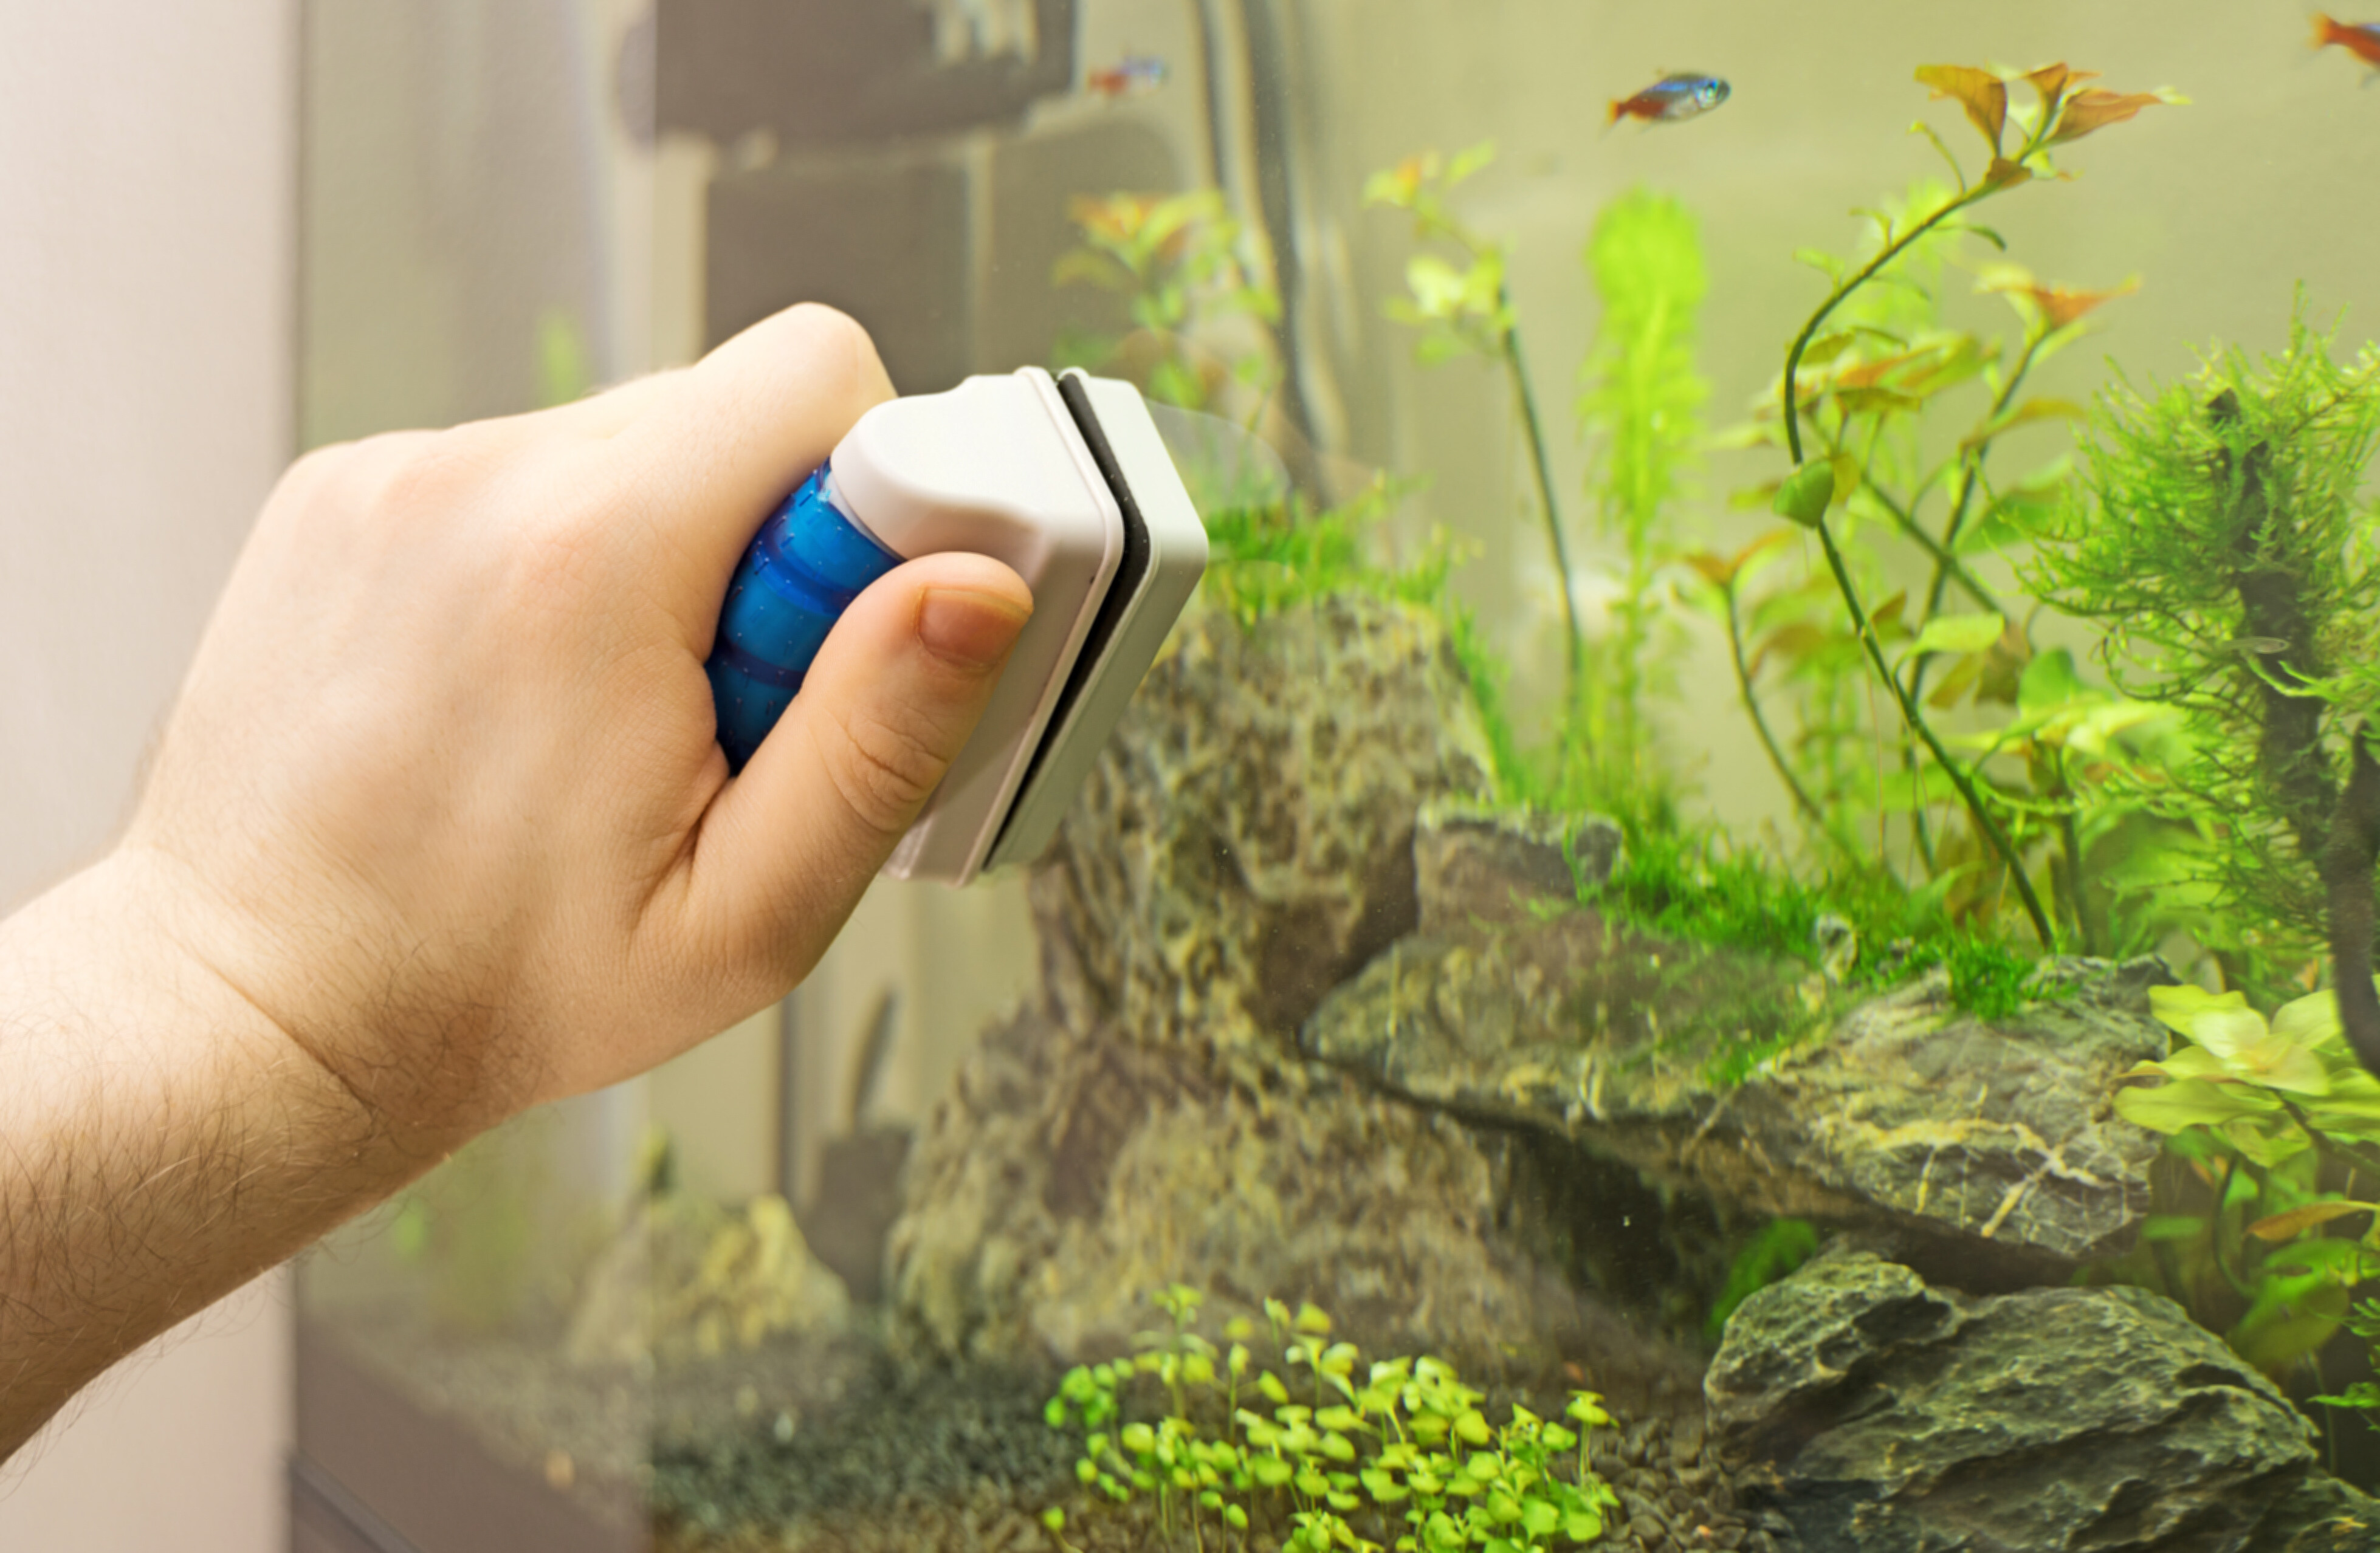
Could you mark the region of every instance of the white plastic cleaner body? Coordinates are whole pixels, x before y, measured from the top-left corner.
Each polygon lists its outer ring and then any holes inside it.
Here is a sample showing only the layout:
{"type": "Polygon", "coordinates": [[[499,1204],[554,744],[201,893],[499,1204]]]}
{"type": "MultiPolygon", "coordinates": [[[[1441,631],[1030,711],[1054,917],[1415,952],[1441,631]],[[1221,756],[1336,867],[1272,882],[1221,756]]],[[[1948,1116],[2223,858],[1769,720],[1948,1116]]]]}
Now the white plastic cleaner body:
{"type": "Polygon", "coordinates": [[[1048,372],[1030,367],[1012,375],[972,377],[949,393],[888,401],[867,413],[832,455],[833,489],[848,514],[888,549],[907,559],[953,550],[986,554],[1013,567],[1031,590],[1036,606],[975,733],[885,867],[891,877],[966,883],[984,867],[1123,553],[1123,520],[1120,509],[1048,372]]]}
{"type": "Polygon", "coordinates": [[[1204,528],[1140,393],[1128,383],[1080,375],[1098,423],[1136,510],[1147,546],[1145,560],[1113,586],[1131,592],[1109,602],[1099,637],[1083,649],[1086,658],[1098,653],[1087,671],[1077,669],[1080,690],[1053,722],[988,862],[990,867],[1029,864],[1044,850],[1202,576],[1209,551],[1204,528]]]}

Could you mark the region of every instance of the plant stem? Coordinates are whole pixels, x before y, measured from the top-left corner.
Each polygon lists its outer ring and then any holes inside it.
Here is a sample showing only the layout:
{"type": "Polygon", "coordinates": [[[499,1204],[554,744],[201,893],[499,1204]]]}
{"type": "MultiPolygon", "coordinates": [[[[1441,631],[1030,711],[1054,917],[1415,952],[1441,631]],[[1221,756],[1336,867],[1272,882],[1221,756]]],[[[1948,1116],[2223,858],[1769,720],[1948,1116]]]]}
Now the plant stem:
{"type": "Polygon", "coordinates": [[[2318,1128],[2308,1114],[2286,1095],[2276,1091],[2269,1091],[2286,1112],[2307,1134],[2316,1151],[2349,1170],[2350,1178],[2356,1170],[2380,1173],[2380,1157],[2349,1141],[2332,1137],[2318,1128]]]}
{"type": "Polygon", "coordinates": [[[1951,198],[1942,207],[1888,243],[1852,276],[1841,283],[1808,320],[1789,348],[1780,394],[1790,457],[1796,467],[1804,460],[1799,424],[1796,386],[1800,362],[1811,341],[1832,311],[1920,238],[1952,214],[1990,193],[1990,186],[1977,186],[1951,198]]]}
{"type": "Polygon", "coordinates": [[[1832,575],[1876,673],[1889,689],[1906,724],[1945,770],[1980,830],[2001,858],[2043,949],[2055,952],[2057,937],[2030,880],[2007,836],[1985,807],[1967,772],[1949,756],[1888,664],[1825,517],[1822,514],[1814,527],[1832,575]]]}
{"type": "Polygon", "coordinates": [[[1859,861],[1855,847],[1838,835],[1792,768],[1768,723],[1754,688],[1745,655],[1732,578],[1723,591],[1731,661],[1741,700],[1769,759],[1801,812],[1820,833],[1855,861],[1859,861]]]}
{"type": "MultiPolygon", "coordinates": [[[[1888,662],[1822,512],[1814,525],[1839,589],[1876,673],[1888,686],[1905,723],[1946,770],[1978,827],[2001,859],[2045,950],[2055,949],[2056,934],[2012,845],[1985,807],[1967,773],[1953,761],[1888,662]]],[[[1817,330],[1834,309],[1916,241],[1952,214],[1987,196],[1998,187],[1986,182],[1965,189],[1887,245],[1865,266],[1838,286],[1803,326],[1789,348],[1780,392],[1789,454],[1794,467],[1803,463],[1796,387],[1800,360],[1817,330]]],[[[2017,161],[2038,148],[2029,143],[2017,161]]],[[[2045,115],[2045,128],[2053,115],[2045,115]]]]}
{"type": "MultiPolygon", "coordinates": [[[[1929,585],[1926,606],[1928,618],[1938,609],[1949,576],[1947,569],[1972,504],[1973,494],[1980,482],[1982,465],[1988,450],[1988,438],[1961,451],[1960,479],[1938,551],[1937,566],[1929,585]]],[[[2048,331],[2030,334],[1982,423],[1987,428],[2002,415],[2014,397],[2048,331]]]]}
{"type": "MultiPolygon", "coordinates": [[[[1574,580],[1541,421],[1516,325],[1506,324],[1499,343],[1524,425],[1560,591],[1566,630],[1567,706],[1573,716],[1579,704],[1585,674],[1585,637],[1573,596],[1574,580]]],[[[1509,292],[1499,290],[1499,310],[1510,316],[1509,292]]]]}
{"type": "Polygon", "coordinates": [[[1926,614],[1929,619],[1938,609],[1938,595],[1945,579],[1956,581],[1983,612],[2004,613],[1995,597],[1944,544],[1923,528],[1907,506],[1895,501],[1887,491],[1868,479],[1863,468],[1862,487],[1876,501],[1902,534],[1924,549],[1935,563],[1935,597],[1928,600],[1926,614]]]}

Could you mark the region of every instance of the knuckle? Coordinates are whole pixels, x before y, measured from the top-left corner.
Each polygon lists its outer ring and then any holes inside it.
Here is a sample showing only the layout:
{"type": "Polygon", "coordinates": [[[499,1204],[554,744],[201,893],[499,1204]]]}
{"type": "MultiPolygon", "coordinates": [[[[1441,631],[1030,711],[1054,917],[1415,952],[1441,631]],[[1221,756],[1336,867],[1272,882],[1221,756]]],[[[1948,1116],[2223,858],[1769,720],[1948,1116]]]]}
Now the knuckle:
{"type": "Polygon", "coordinates": [[[838,714],[827,719],[833,741],[826,755],[827,768],[848,810],[870,831],[888,838],[903,833],[944,775],[949,761],[930,730],[920,723],[883,716],[838,714]]]}
{"type": "Polygon", "coordinates": [[[818,350],[820,368],[833,374],[838,385],[851,394],[873,394],[885,376],[878,351],[867,329],[848,314],[826,304],[808,302],[797,305],[792,312],[818,350]]]}

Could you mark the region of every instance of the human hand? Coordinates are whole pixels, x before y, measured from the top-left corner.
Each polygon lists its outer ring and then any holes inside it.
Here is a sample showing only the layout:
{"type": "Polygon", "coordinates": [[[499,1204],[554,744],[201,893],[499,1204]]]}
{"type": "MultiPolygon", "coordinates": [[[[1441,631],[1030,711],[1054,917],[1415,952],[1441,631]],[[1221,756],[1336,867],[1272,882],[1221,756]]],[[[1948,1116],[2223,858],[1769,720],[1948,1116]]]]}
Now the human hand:
{"type": "Polygon", "coordinates": [[[905,564],[868,590],[837,625],[792,709],[741,776],[729,780],[702,668],[732,568],[768,513],[890,387],[865,334],[838,313],[805,307],[759,324],[699,364],[550,412],[327,449],[296,465],[267,505],[207,632],[127,839],[102,870],[157,902],[191,963],[235,991],[346,1087],[390,1140],[425,1158],[520,1109],[640,1073],[781,996],[814,965],[970,733],[1032,601],[1014,573],[985,558],[949,553],[905,564]]]}

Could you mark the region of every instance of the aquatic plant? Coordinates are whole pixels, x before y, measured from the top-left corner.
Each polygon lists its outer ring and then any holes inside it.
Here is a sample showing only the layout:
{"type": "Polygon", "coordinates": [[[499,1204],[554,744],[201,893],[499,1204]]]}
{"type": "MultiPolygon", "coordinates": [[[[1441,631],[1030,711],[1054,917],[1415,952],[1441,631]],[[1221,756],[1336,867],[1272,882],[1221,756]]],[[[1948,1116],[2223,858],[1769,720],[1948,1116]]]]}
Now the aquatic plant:
{"type": "MultiPolygon", "coordinates": [[[[1925,713],[1917,666],[1936,650],[1983,628],[1980,621],[1951,627],[1929,642],[1925,634],[1943,623],[1930,614],[1917,623],[1911,650],[1897,662],[1888,655],[1887,625],[1897,623],[1867,604],[1828,515],[1849,487],[1848,450],[1840,446],[1815,457],[1802,432],[1805,394],[1820,386],[1803,379],[1814,349],[1821,367],[1859,342],[1857,321],[1828,336],[1819,333],[1840,310],[1931,237],[1967,231],[2004,249],[2005,241],[1968,213],[1985,200],[2045,176],[2064,176],[2052,164],[2051,151],[2161,103],[2179,101],[2171,92],[2118,93],[2082,86],[2094,76],[2059,64],[2010,78],[1967,67],[1928,66],[1916,75],[1939,98],[1955,99],[1989,147],[1988,164],[1973,179],[1930,126],[1918,125],[1950,166],[1956,188],[1900,214],[1868,212],[1878,227],[1878,246],[1864,263],[1829,268],[1832,287],[1788,345],[1779,389],[1779,414],[1791,470],[1776,490],[1772,509],[1815,535],[1850,625],[1852,637],[1913,744],[1904,760],[1915,794],[1922,796],[1932,771],[1948,784],[2014,890],[2036,937],[2046,949],[2058,938],[2001,814],[1986,801],[1978,772],[1953,756],[1925,713]],[[2036,101],[2029,107],[2010,107],[2010,86],[2018,79],[2031,86],[2036,101]],[[2012,126],[2019,139],[2012,152],[2006,143],[2012,126]]],[[[1863,411],[1895,411],[1924,399],[1911,391],[1981,370],[1981,359],[1952,342],[1895,343],[1900,354],[1877,362],[1857,382],[1838,370],[1829,384],[1841,419],[1863,411]]],[[[1944,577],[1957,581],[1956,527],[1930,548],[1944,577]]],[[[1964,525],[1967,496],[1953,506],[1952,524],[1964,525]]],[[[1904,531],[1925,532],[1912,520],[1904,531]]]]}
{"type": "Polygon", "coordinates": [[[1587,486],[1602,531],[1620,542],[1625,560],[1609,639],[1597,654],[1603,671],[1587,689],[1581,756],[1562,763],[1586,774],[1587,798],[1609,805],[1614,795],[1637,802],[1668,784],[1668,774],[1655,758],[1645,698],[1669,686],[1658,676],[1676,640],[1656,641],[1661,613],[1660,578],[1677,558],[1680,528],[1673,508],[1700,454],[1704,433],[1697,413],[1709,390],[1694,367],[1698,311],[1707,286],[1698,224],[1678,200],[1640,188],[1610,202],[1597,217],[1585,260],[1602,309],[1594,347],[1581,373],[1580,419],[1596,448],[1587,486]]]}
{"type": "MultiPolygon", "coordinates": [[[[2246,1358],[2277,1378],[2318,1362],[2319,1353],[2350,1322],[2352,1294],[2380,1269],[2380,1203],[2363,1199],[2380,1195],[2380,1085],[2346,1045],[2336,994],[2326,991],[2294,1000],[2265,1016],[2237,991],[2217,995],[2184,985],[2152,989],[2152,1011],[2181,1040],[2168,1058],[2135,1066],[2114,1098],[2119,1116],[2167,1136],[2168,1159],[2159,1183],[2160,1211],[2144,1222],[2140,1248],[2095,1276],[2143,1284],[2172,1296],[2246,1358]],[[2367,1219],[2361,1235],[2340,1235],[2338,1228],[2360,1215],[2367,1219]]],[[[2380,1401],[2366,1386],[2323,1401],[2357,1409],[2380,1401]]]]}
{"type": "MultiPolygon", "coordinates": [[[[1594,1392],[1572,1391],[1560,1420],[1542,1418],[1516,1402],[1502,1424],[1490,1422],[1481,1391],[1464,1385],[1452,1366],[1428,1356],[1364,1363],[1354,1343],[1331,1340],[1331,1319],[1317,1307],[1266,1301],[1267,1329],[1279,1367],[1257,1365],[1249,1345],[1260,1336],[1246,1317],[1225,1323],[1219,1344],[1196,1330],[1201,1294],[1179,1284],[1152,1296],[1171,1319],[1167,1329],[1141,1334],[1135,1357],[1070,1370],[1044,1412],[1050,1426],[1084,1432],[1076,1475],[1085,1488],[1117,1503],[1154,1496],[1161,1532],[1204,1548],[1210,1525],[1220,1542],[1245,1547],[1257,1525],[1286,1527],[1282,1547],[1303,1553],[1374,1553],[1391,1546],[1401,1553],[1528,1553],[1596,1541],[1617,1498],[1588,1465],[1588,1435],[1611,1422],[1594,1392]],[[1134,1417],[1133,1394],[1146,1382],[1163,1393],[1164,1406],[1152,1419],[1134,1417]]],[[[1064,1511],[1054,1506],[1042,1523],[1063,1547],[1064,1511]]]]}
{"type": "Polygon", "coordinates": [[[2231,908],[2303,943],[2327,941],[2348,1041],[2368,1064],[2380,1065],[2380,997],[2373,993],[2375,866],[2380,866],[2380,763],[2370,746],[2366,722],[2380,707],[2380,552],[2361,484],[2380,443],[2380,353],[2370,348],[2343,365],[2300,312],[2284,351],[2257,364],[2237,350],[2208,354],[2192,380],[2158,392],[2119,383],[2104,396],[2085,445],[2082,492],[2044,538],[2031,571],[2043,598],[2107,631],[2099,653],[2127,696],[2180,711],[2191,734],[2149,800],[2214,838],[2190,860],[2231,908]]]}
{"type": "Polygon", "coordinates": [[[1509,382],[1524,435],[1556,579],[1560,588],[1565,631],[1565,710],[1579,707],[1585,683],[1586,638],[1572,592],[1575,578],[1544,431],[1510,294],[1505,246],[1468,226],[1451,212],[1449,194],[1493,161],[1495,145],[1486,141],[1449,158],[1427,152],[1371,176],[1364,189],[1364,202],[1407,212],[1417,241],[1451,248],[1454,260],[1427,249],[1413,256],[1406,266],[1407,295],[1390,301],[1389,315],[1419,330],[1416,357],[1427,365],[1471,354],[1500,363],[1509,382]]]}
{"type": "Polygon", "coordinates": [[[1075,334],[1061,340],[1058,365],[1125,369],[1153,399],[1195,410],[1217,409],[1227,387],[1235,385],[1261,396],[1270,394],[1279,376],[1278,355],[1269,332],[1281,319],[1281,304],[1254,234],[1231,214],[1219,189],[1203,188],[1169,196],[1125,192],[1074,200],[1069,213],[1085,240],[1057,261],[1052,284],[1087,284],[1123,297],[1135,331],[1123,337],[1075,334]],[[1234,325],[1251,323],[1260,329],[1233,338],[1234,325]]]}

